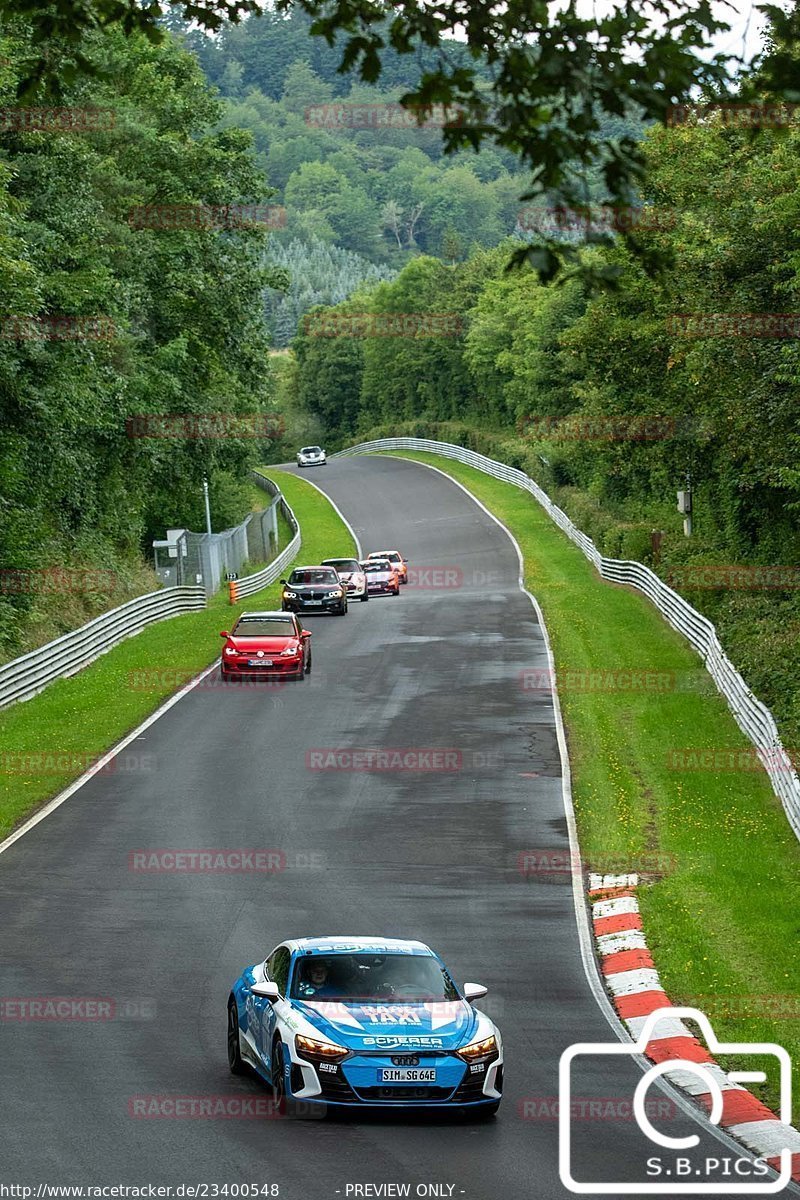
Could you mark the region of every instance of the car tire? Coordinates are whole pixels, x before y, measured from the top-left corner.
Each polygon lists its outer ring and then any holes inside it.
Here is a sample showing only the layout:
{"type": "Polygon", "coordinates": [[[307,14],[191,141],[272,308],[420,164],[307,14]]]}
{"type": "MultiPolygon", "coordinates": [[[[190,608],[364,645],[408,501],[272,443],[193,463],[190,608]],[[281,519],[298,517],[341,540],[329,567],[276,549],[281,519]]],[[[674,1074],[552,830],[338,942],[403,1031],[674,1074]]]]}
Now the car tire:
{"type": "Polygon", "coordinates": [[[238,1012],[235,999],[231,997],[228,1004],[227,1047],[228,1061],[230,1072],[235,1075],[243,1075],[247,1073],[247,1067],[241,1056],[239,1037],[238,1012]]]}
{"type": "Polygon", "coordinates": [[[273,1045],[271,1063],[271,1073],[273,1097],[276,1111],[282,1115],[286,1109],[286,1092],[285,1087],[284,1064],[283,1043],[278,1036],[273,1045]]]}
{"type": "Polygon", "coordinates": [[[360,600],[363,604],[363,602],[367,602],[369,600],[369,596],[367,591],[365,590],[364,594],[360,597],[360,600]]]}
{"type": "Polygon", "coordinates": [[[400,590],[398,585],[395,589],[392,594],[395,596],[398,596],[400,590]]]}
{"type": "Polygon", "coordinates": [[[343,616],[347,614],[347,608],[346,604],[342,604],[339,608],[336,613],[337,616],[343,616]]]}
{"type": "Polygon", "coordinates": [[[309,654],[305,671],[306,675],[310,675],[312,667],[312,658],[310,652],[309,654]]]}

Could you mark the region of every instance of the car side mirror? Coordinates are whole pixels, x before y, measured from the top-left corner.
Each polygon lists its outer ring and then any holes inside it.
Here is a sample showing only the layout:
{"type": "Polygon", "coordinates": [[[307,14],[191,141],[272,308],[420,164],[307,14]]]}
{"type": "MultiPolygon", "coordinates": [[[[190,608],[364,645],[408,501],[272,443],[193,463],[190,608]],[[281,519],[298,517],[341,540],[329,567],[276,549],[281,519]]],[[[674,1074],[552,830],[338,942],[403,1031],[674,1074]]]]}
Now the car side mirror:
{"type": "Polygon", "coordinates": [[[220,637],[227,639],[231,636],[229,632],[227,631],[221,631],[220,633],[220,637]]]}
{"type": "Polygon", "coordinates": [[[280,998],[280,992],[277,984],[271,981],[264,981],[266,982],[253,984],[250,989],[253,995],[259,996],[273,1002],[280,998]]]}
{"type": "Polygon", "coordinates": [[[306,630],[302,630],[300,634],[301,638],[306,639],[311,637],[312,635],[311,631],[306,630]]]}
{"type": "Polygon", "coordinates": [[[286,583],[287,582],[285,578],[281,578],[279,581],[280,583],[285,585],[286,583]]]}
{"type": "Polygon", "coordinates": [[[471,1003],[476,1000],[486,996],[488,992],[488,988],[482,985],[475,983],[464,983],[464,996],[467,1002],[471,1003]]]}

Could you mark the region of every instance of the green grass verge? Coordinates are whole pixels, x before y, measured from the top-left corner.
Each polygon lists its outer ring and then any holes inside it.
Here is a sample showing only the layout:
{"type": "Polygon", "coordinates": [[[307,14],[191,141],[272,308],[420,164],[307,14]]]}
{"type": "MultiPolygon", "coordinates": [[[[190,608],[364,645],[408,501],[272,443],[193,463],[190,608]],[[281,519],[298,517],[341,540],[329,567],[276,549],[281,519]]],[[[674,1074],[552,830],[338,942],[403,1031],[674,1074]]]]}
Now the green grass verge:
{"type": "MultiPolygon", "coordinates": [[[[526,585],[541,604],[552,645],[569,747],[575,805],[584,860],[600,869],[641,869],[647,881],[639,896],[648,943],[671,1001],[704,1009],[722,1041],[776,1041],[787,1049],[795,1065],[795,1097],[800,1081],[800,958],[797,953],[800,904],[800,847],[762,769],[746,754],[750,770],[676,770],[672,756],[692,748],[752,750],[695,654],[643,596],[632,589],[605,583],[530,495],[467,466],[429,453],[402,453],[406,457],[434,464],[463,484],[515,534],[524,555],[526,585]],[[625,689],[625,672],[653,673],[641,691],[625,689]]],[[[762,1099],[777,1105],[773,1066],[771,1084],[761,1090],[762,1099]]]]}
{"type": "MultiPolygon", "coordinates": [[[[183,684],[212,662],[220,653],[219,630],[228,627],[242,609],[279,607],[280,584],[275,584],[231,607],[225,589],[212,598],[206,610],[173,618],[151,626],[107,653],[76,676],[53,683],[38,696],[0,712],[0,838],[78,776],[86,766],[125,736],[183,684]],[[26,769],[19,755],[47,756],[46,769],[26,769]]],[[[305,481],[274,469],[263,472],[278,482],[300,524],[302,535],[301,559],[312,562],[328,556],[355,554],[355,548],[349,532],[324,496],[305,481]]]]}

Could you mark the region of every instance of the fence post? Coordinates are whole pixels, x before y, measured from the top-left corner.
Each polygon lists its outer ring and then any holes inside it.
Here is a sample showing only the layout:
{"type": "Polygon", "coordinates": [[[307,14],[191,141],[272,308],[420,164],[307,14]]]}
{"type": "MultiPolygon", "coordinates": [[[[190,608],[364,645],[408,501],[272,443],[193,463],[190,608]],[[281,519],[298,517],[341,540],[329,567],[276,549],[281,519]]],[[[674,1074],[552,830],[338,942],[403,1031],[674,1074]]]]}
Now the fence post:
{"type": "Polygon", "coordinates": [[[229,600],[229,604],[236,604],[238,600],[237,588],[237,584],[235,580],[228,580],[229,600]]]}

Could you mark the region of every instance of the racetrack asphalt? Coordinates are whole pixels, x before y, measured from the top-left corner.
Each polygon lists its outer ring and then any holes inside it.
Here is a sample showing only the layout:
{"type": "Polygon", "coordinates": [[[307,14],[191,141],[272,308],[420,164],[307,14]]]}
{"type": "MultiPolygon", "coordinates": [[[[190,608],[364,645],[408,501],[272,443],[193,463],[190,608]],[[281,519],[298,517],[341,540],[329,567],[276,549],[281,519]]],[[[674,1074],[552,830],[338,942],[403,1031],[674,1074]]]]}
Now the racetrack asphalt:
{"type": "MultiPolygon", "coordinates": [[[[503,530],[453,482],[413,462],[374,457],[335,460],[306,474],[336,502],[361,539],[363,551],[397,547],[408,557],[418,581],[394,596],[351,604],[347,617],[310,616],[314,671],[306,681],[279,686],[225,687],[214,672],[129,745],[118,768],[102,772],[0,856],[0,1184],[277,1184],[280,1197],[315,1200],[382,1193],[353,1191],[357,1184],[441,1185],[439,1195],[484,1200],[565,1197],[558,1175],[558,1061],[572,1041],[616,1042],[583,971],[569,872],[523,874],[519,856],[552,851],[563,865],[569,854],[553,704],[548,692],[524,689],[523,670],[549,670],[541,628],[529,599],[519,588],[517,554],[503,530]],[[497,1119],[486,1123],[439,1115],[359,1114],[332,1121],[249,1118],[246,1101],[268,1094],[258,1079],[230,1077],[225,1052],[225,1005],[232,980],[285,938],[332,933],[420,938],[438,949],[456,979],[489,986],[483,1006],[502,1028],[506,1057],[505,1098],[497,1119]],[[278,871],[148,872],[135,869],[137,851],[271,849],[278,871]],[[314,770],[308,766],[311,751],[369,749],[421,751],[448,750],[450,770],[314,770]],[[202,1119],[133,1117],[134,1097],[234,1097],[234,1116],[202,1119]],[[21,1001],[37,997],[106,998],[110,1019],[17,1020],[21,1001]]],[[[574,1132],[577,1177],[622,1182],[645,1181],[645,1159],[658,1155],[666,1170],[677,1156],[646,1141],[625,1107],[642,1072],[628,1060],[612,1071],[601,1056],[577,1072],[574,1132]],[[591,1118],[587,1099],[604,1101],[591,1118]]],[[[693,1160],[735,1156],[729,1145],[654,1090],[654,1123],[671,1136],[700,1134],[693,1160]]]]}

